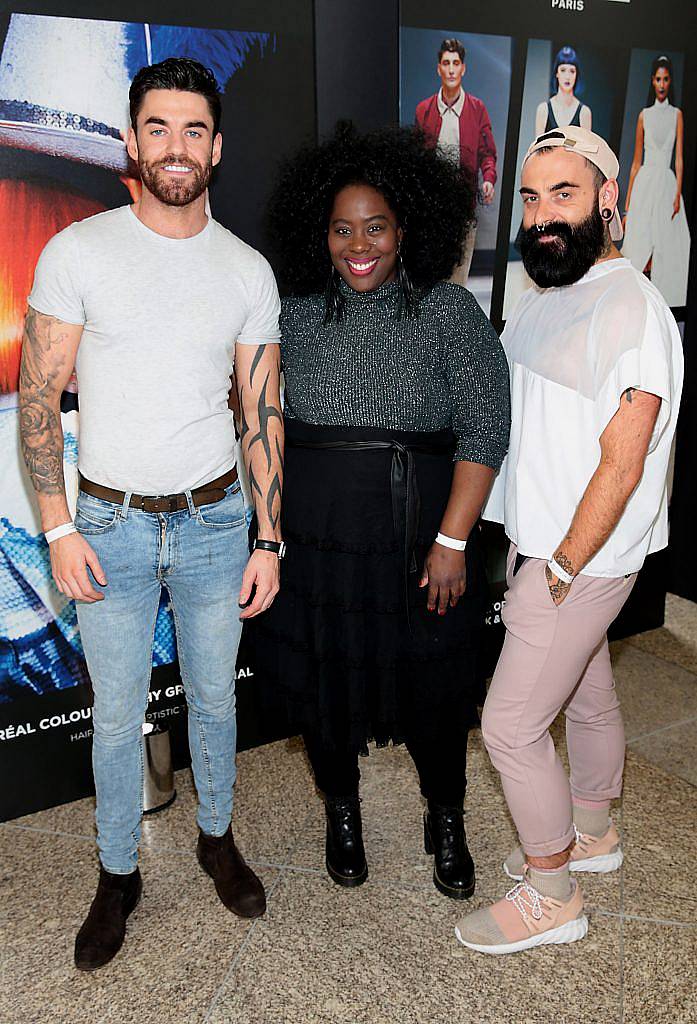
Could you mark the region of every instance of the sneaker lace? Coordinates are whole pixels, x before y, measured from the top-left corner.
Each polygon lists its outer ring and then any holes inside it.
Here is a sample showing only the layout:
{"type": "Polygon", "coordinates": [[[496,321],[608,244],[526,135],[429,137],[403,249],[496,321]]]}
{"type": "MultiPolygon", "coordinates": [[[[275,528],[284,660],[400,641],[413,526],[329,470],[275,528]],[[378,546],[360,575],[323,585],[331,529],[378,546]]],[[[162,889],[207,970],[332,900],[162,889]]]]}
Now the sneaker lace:
{"type": "Polygon", "coordinates": [[[575,841],[577,846],[585,853],[589,845],[589,840],[592,838],[580,831],[574,823],[575,841]]]}
{"type": "Polygon", "coordinates": [[[527,923],[531,916],[534,921],[540,921],[543,916],[543,909],[542,902],[544,898],[525,878],[506,893],[505,899],[513,904],[527,923]]]}

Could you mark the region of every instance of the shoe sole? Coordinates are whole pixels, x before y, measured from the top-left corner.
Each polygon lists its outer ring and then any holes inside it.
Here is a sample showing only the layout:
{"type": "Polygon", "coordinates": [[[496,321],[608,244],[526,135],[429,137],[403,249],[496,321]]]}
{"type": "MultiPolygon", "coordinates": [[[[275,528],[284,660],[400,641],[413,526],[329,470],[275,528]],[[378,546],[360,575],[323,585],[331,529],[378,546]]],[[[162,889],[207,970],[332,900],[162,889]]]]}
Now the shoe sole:
{"type": "Polygon", "coordinates": [[[463,939],[457,925],[455,931],[458,941],[467,948],[486,954],[495,955],[503,955],[513,953],[548,944],[567,944],[584,938],[588,930],[588,918],[583,915],[563,925],[512,943],[496,945],[485,945],[469,942],[463,939]]]}
{"type": "Polygon", "coordinates": [[[364,870],[360,875],[352,876],[346,876],[339,873],[331,867],[328,861],[325,861],[326,868],[329,875],[333,882],[338,885],[347,888],[353,888],[364,884],[368,877],[368,869],[367,864],[364,870]]]}
{"type": "MultiPolygon", "coordinates": [[[[106,960],[100,963],[93,965],[82,965],[75,961],[73,962],[76,969],[84,973],[91,973],[98,970],[109,964],[118,954],[123,944],[106,960]]],[[[142,877],[139,881],[135,894],[130,906],[126,909],[125,914],[126,920],[131,915],[139,903],[142,895],[142,877]]]]}
{"type": "MultiPolygon", "coordinates": [[[[616,852],[576,861],[569,861],[569,868],[571,873],[596,873],[601,874],[610,873],[619,869],[623,862],[623,854],[621,850],[617,850],[616,852]]],[[[520,881],[524,878],[522,874],[512,874],[504,861],[503,868],[506,875],[514,881],[520,881]]]]}
{"type": "Polygon", "coordinates": [[[454,889],[446,885],[439,877],[434,866],[433,879],[434,886],[444,895],[452,899],[461,900],[465,900],[471,898],[475,891],[476,883],[476,879],[473,879],[470,886],[465,889],[454,889]]]}

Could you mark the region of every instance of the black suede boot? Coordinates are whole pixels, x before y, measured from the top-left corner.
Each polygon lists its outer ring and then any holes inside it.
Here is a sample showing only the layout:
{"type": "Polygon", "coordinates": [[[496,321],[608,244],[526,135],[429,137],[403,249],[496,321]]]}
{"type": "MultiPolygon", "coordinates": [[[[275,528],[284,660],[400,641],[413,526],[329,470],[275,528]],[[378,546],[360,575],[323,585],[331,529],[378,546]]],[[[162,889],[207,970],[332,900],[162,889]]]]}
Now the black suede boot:
{"type": "Polygon", "coordinates": [[[243,918],[251,919],[263,915],[266,909],[266,899],[262,883],[245,861],[235,844],[231,826],[221,837],[211,836],[199,830],[197,857],[202,867],[214,881],[217,893],[222,903],[234,913],[243,918]]]}
{"type": "Polygon", "coordinates": [[[441,893],[453,899],[467,899],[473,895],[475,888],[475,869],[467,844],[463,820],[463,812],[461,808],[441,806],[428,801],[428,807],[424,814],[424,843],[426,853],[435,856],[433,878],[434,884],[441,893]]]}
{"type": "Polygon", "coordinates": [[[327,797],[325,799],[326,821],[326,865],[329,875],[336,884],[346,887],[355,887],[364,883],[368,876],[368,872],[362,836],[362,826],[359,796],[339,797],[327,797]]]}
{"type": "Polygon", "coordinates": [[[79,931],[75,941],[74,960],[76,968],[83,971],[96,970],[111,961],[123,944],[127,919],[139,901],[142,890],[142,880],[138,868],[132,873],[126,875],[112,874],[101,867],[97,891],[86,918],[79,931]]]}

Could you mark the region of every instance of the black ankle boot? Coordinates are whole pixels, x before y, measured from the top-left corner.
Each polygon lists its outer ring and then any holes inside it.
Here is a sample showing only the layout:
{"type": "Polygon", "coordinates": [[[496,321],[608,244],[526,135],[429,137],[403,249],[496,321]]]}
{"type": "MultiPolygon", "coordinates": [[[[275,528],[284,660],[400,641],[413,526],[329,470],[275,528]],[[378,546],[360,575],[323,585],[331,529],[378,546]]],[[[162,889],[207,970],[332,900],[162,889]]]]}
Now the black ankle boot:
{"type": "Polygon", "coordinates": [[[197,847],[197,857],[203,869],[213,879],[218,896],[225,907],[240,917],[250,919],[262,916],[266,909],[266,898],[262,882],[247,864],[236,846],[230,825],[225,834],[218,837],[209,835],[200,830],[197,847]]]}
{"type": "Polygon", "coordinates": [[[456,899],[467,899],[473,895],[475,888],[475,869],[467,844],[463,820],[463,811],[456,807],[441,806],[429,801],[427,809],[424,814],[424,845],[427,854],[435,855],[433,879],[435,887],[446,896],[456,899]]]}
{"type": "Polygon", "coordinates": [[[123,944],[127,919],[139,901],[142,890],[142,883],[139,870],[127,875],[112,874],[101,867],[97,891],[87,916],[76,937],[74,954],[75,966],[82,971],[96,970],[111,961],[123,944]]]}
{"type": "Polygon", "coordinates": [[[326,865],[329,875],[336,884],[347,887],[355,887],[364,883],[368,875],[368,870],[362,837],[362,826],[359,797],[355,796],[348,797],[325,797],[326,824],[326,865]]]}

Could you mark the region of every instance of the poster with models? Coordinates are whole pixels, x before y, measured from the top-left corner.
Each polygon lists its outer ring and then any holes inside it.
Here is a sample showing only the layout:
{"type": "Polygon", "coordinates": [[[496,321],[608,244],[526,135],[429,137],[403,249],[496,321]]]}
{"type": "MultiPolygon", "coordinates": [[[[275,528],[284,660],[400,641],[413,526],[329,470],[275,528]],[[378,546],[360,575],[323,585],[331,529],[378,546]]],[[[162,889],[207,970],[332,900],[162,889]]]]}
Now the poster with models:
{"type": "Polygon", "coordinates": [[[511,221],[503,314],[504,321],[522,294],[531,284],[524,270],[517,244],[518,235],[522,221],[522,202],[517,190],[520,164],[527,148],[537,135],[560,126],[577,125],[598,133],[612,145],[613,115],[622,98],[617,89],[617,52],[587,44],[578,43],[572,38],[528,40],[516,167],[516,181],[509,184],[515,189],[511,221]]]}
{"type": "Polygon", "coordinates": [[[501,171],[506,142],[511,70],[511,39],[506,36],[467,33],[452,26],[441,29],[419,29],[403,27],[401,33],[400,119],[402,124],[417,124],[424,132],[428,145],[437,146],[469,172],[477,191],[475,220],[466,238],[461,260],[451,280],[470,289],[486,313],[490,312],[500,199],[501,171]]]}
{"type": "MultiPolygon", "coordinates": [[[[222,92],[222,130],[230,151],[211,187],[210,202],[215,218],[261,249],[263,209],[278,159],[314,129],[311,22],[308,16],[305,57],[308,71],[296,75],[297,93],[271,108],[257,102],[261,87],[277,92],[298,62],[298,37],[288,44],[282,33],[264,28],[203,28],[13,13],[0,20],[0,762],[20,773],[24,757],[41,742],[47,764],[58,750],[65,765],[81,746],[80,777],[89,786],[89,752],[81,741],[89,738],[91,697],[73,603],[57,591],[51,577],[49,555],[20,451],[17,394],[23,322],[37,258],[49,239],[72,222],[133,201],[141,188],[136,167],[129,165],[124,142],[129,125],[128,88],[137,69],[174,55],[195,58],[213,70],[222,92]]],[[[153,665],[165,674],[151,686],[150,712],[155,718],[178,713],[184,703],[175,666],[176,652],[172,619],[163,597],[155,631],[153,665]]],[[[76,498],[79,433],[79,382],[73,378],[61,401],[66,486],[70,500],[76,498]]],[[[66,791],[24,797],[35,807],[40,800],[54,803],[76,796],[82,784],[68,769],[54,782],[66,791]]]]}
{"type": "Polygon", "coordinates": [[[688,146],[694,145],[689,126],[685,125],[681,102],[684,56],[676,51],[635,49],[631,53],[620,155],[625,234],[622,246],[622,254],[651,279],[671,307],[682,307],[686,305],[690,250],[690,234],[683,195],[684,187],[685,152],[688,146]]]}

